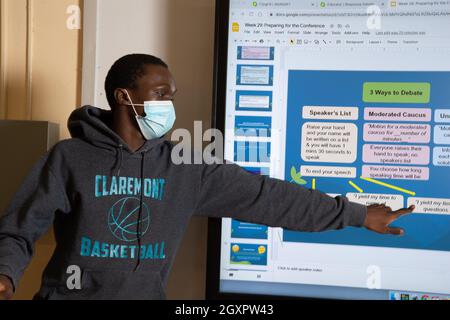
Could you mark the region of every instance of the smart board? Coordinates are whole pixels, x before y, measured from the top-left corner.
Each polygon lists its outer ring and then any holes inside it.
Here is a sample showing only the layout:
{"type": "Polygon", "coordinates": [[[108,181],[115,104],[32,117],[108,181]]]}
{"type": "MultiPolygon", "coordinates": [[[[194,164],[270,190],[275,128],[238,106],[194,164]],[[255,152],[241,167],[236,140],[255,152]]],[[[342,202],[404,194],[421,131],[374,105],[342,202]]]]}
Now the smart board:
{"type": "Polygon", "coordinates": [[[395,209],[416,205],[415,213],[402,218],[394,224],[407,230],[403,237],[377,234],[364,229],[350,227],[343,230],[318,233],[295,232],[226,219],[211,229],[211,238],[221,249],[210,254],[210,294],[214,296],[258,295],[315,298],[362,299],[449,299],[450,292],[450,58],[450,1],[398,1],[232,1],[218,3],[216,74],[216,126],[225,132],[225,158],[238,164],[253,174],[266,175],[334,196],[347,196],[351,201],[363,204],[383,203],[395,209]]]}

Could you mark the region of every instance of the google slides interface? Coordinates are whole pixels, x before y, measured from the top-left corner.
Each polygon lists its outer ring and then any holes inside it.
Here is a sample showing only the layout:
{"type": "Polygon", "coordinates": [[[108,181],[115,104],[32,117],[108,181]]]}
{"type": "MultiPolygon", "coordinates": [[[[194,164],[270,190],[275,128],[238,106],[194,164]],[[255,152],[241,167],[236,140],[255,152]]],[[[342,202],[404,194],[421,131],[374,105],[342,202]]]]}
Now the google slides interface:
{"type": "Polygon", "coordinates": [[[398,220],[395,225],[406,229],[406,234],[401,237],[373,233],[365,229],[349,227],[343,230],[318,233],[295,232],[227,219],[223,219],[221,246],[221,292],[342,299],[449,299],[450,292],[450,1],[230,1],[229,17],[227,96],[225,134],[225,158],[238,164],[253,174],[266,175],[311,189],[316,189],[333,196],[344,195],[354,202],[363,204],[384,203],[394,210],[412,205],[417,206],[415,212],[398,220]]]}

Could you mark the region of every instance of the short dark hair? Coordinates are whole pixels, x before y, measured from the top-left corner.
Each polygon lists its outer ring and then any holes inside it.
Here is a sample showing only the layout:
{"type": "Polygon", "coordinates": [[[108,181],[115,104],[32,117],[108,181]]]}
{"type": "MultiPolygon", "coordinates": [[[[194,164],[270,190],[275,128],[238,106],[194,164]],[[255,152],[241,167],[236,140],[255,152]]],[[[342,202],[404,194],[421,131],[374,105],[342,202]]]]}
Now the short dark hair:
{"type": "Polygon", "coordinates": [[[105,80],[105,90],[107,99],[110,106],[113,107],[117,104],[115,97],[115,90],[118,88],[136,89],[136,80],[143,75],[145,65],[158,65],[167,68],[169,67],[164,61],[157,57],[145,54],[131,54],[123,57],[116,61],[110,69],[105,80]]]}

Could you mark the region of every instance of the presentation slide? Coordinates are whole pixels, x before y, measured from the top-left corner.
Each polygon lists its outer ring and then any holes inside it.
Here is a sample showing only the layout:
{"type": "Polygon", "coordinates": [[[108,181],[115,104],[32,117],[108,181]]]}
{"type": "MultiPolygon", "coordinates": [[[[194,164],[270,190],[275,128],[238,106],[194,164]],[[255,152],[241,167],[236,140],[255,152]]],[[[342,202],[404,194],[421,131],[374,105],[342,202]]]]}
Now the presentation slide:
{"type": "Polygon", "coordinates": [[[305,180],[316,179],[316,188],[327,193],[341,193],[352,201],[364,204],[385,203],[396,210],[412,204],[417,207],[415,214],[403,218],[396,224],[408,231],[403,237],[391,237],[356,228],[315,234],[284,232],[284,241],[324,243],[438,250],[450,251],[450,206],[449,189],[445,187],[450,179],[450,164],[445,162],[445,145],[450,146],[450,126],[443,124],[439,116],[447,114],[440,109],[444,104],[449,106],[447,115],[450,111],[450,72],[401,72],[289,71],[288,113],[299,117],[288,117],[286,141],[286,180],[291,178],[291,168],[300,171],[305,180]],[[345,86],[336,86],[336,83],[345,83],[345,86]]]}
{"type": "Polygon", "coordinates": [[[262,136],[265,137],[270,137],[271,133],[271,126],[272,122],[271,117],[266,117],[244,116],[236,116],[235,121],[235,125],[236,129],[235,132],[235,136],[240,136],[247,137],[251,136],[258,137],[262,136]]]}
{"type": "Polygon", "coordinates": [[[236,80],[237,80],[237,85],[250,86],[248,85],[259,86],[273,86],[273,74],[274,70],[273,66],[269,65],[238,65],[236,80]]]}
{"type": "Polygon", "coordinates": [[[272,112],[272,92],[268,91],[236,91],[236,111],[253,111],[272,112]]]}
{"type": "Polygon", "coordinates": [[[263,266],[267,264],[267,246],[265,245],[252,244],[240,243],[231,243],[231,251],[230,256],[231,264],[250,265],[256,265],[263,266]]]}
{"type": "Polygon", "coordinates": [[[230,0],[227,68],[225,124],[225,159],[236,163],[252,174],[268,176],[325,193],[332,197],[343,196],[354,202],[366,205],[385,204],[395,210],[415,204],[415,213],[400,218],[393,226],[406,229],[405,236],[380,235],[362,228],[349,227],[342,230],[314,233],[285,230],[229,219],[222,219],[220,275],[220,291],[226,293],[318,298],[396,300],[450,300],[450,116],[450,1],[427,2],[376,1],[370,4],[357,1],[252,1],[230,0]]]}
{"type": "Polygon", "coordinates": [[[231,237],[234,238],[260,239],[268,239],[268,227],[266,226],[258,225],[239,221],[235,220],[232,220],[232,224],[231,237]]]}

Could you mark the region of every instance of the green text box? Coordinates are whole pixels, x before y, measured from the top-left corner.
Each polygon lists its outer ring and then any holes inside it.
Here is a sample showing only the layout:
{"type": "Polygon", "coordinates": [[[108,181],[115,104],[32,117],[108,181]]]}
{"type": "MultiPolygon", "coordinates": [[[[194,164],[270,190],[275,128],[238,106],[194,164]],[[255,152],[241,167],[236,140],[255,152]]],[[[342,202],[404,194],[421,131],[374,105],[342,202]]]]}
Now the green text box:
{"type": "Polygon", "coordinates": [[[368,82],[364,83],[363,94],[363,102],[382,103],[430,103],[430,97],[431,87],[430,83],[411,83],[389,82],[368,82]]]}

